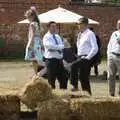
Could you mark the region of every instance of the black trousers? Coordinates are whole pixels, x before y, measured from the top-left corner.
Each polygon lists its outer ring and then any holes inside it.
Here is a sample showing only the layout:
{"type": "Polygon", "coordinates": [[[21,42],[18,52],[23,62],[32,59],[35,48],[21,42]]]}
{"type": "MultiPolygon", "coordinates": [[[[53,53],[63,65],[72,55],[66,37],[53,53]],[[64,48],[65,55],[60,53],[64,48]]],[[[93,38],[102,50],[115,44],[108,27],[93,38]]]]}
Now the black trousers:
{"type": "Polygon", "coordinates": [[[76,63],[71,66],[71,75],[70,76],[71,80],[71,84],[76,88],[78,88],[78,79],[80,79],[82,90],[88,91],[90,95],[91,93],[91,89],[89,79],[90,74],[90,70],[91,66],[90,65],[91,61],[86,59],[81,59],[80,61],[76,63]]]}
{"type": "Polygon", "coordinates": [[[65,71],[62,60],[56,59],[57,58],[54,58],[50,59],[46,59],[46,63],[48,75],[48,81],[52,88],[55,89],[56,85],[55,87],[55,83],[56,79],[58,79],[60,87],[60,89],[67,89],[67,83],[68,79],[66,77],[65,71]]]}
{"type": "Polygon", "coordinates": [[[94,71],[95,75],[98,75],[98,65],[94,65],[93,68],[94,66],[94,71]]]}

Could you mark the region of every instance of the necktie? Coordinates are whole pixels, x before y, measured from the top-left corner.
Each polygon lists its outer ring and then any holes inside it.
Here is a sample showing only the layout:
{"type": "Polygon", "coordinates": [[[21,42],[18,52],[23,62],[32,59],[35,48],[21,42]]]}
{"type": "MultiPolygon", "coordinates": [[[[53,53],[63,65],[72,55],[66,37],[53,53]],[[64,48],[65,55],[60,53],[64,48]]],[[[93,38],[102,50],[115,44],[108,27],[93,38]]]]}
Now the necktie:
{"type": "Polygon", "coordinates": [[[53,37],[55,41],[56,45],[58,45],[58,42],[56,38],[55,34],[53,34],[53,37]]]}
{"type": "MultiPolygon", "coordinates": [[[[55,41],[56,45],[58,45],[59,44],[56,38],[55,34],[53,34],[53,38],[55,41]]],[[[60,50],[56,50],[61,54],[62,52],[60,50]]]]}

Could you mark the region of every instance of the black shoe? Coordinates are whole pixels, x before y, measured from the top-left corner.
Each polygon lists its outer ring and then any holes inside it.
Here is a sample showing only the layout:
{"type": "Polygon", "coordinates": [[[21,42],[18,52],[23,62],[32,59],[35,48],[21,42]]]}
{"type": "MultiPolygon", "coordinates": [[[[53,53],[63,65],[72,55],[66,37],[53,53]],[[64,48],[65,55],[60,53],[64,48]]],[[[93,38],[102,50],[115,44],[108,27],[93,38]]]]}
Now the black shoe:
{"type": "Polygon", "coordinates": [[[116,96],[114,95],[116,94],[111,94],[112,97],[116,96]]]}
{"type": "Polygon", "coordinates": [[[95,76],[98,76],[100,74],[96,73],[95,76]]]}
{"type": "Polygon", "coordinates": [[[71,91],[74,92],[79,91],[79,89],[77,88],[72,88],[71,91]]]}

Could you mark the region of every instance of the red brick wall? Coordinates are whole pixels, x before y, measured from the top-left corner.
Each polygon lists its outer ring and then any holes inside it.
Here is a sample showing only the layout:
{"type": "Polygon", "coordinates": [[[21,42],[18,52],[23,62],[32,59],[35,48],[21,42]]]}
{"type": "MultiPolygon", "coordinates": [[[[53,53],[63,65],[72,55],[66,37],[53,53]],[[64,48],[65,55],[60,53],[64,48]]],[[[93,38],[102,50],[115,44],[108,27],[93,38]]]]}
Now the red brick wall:
{"type": "Polygon", "coordinates": [[[75,10],[74,11],[85,16],[93,19],[100,22],[100,25],[96,27],[97,31],[101,38],[102,42],[104,46],[105,48],[112,32],[116,29],[116,23],[119,18],[120,20],[120,13],[119,15],[120,7],[110,6],[87,6],[75,5],[71,5],[70,4],[69,9],[75,10]]]}
{"type": "Polygon", "coordinates": [[[21,25],[14,25],[19,21],[24,19],[24,13],[29,7],[33,5],[34,7],[35,5],[38,10],[38,13],[46,12],[48,10],[56,8],[59,4],[63,7],[77,13],[87,17],[91,18],[100,22],[100,25],[96,27],[97,33],[99,34],[103,44],[104,48],[106,48],[107,43],[111,34],[115,29],[116,25],[116,21],[120,18],[119,10],[120,12],[120,6],[99,5],[93,5],[75,4],[70,4],[69,0],[0,0],[0,24],[5,24],[4,29],[2,28],[4,27],[0,27],[0,34],[9,40],[11,39],[15,39],[16,36],[20,37],[20,39],[27,39],[23,37],[26,36],[26,32],[27,26],[21,25]],[[10,24],[12,25],[9,25],[10,24]],[[8,34],[10,35],[7,35],[8,34]]]}
{"type": "Polygon", "coordinates": [[[8,24],[15,23],[20,20],[22,20],[24,16],[24,12],[28,9],[29,9],[30,5],[31,7],[32,5],[37,7],[39,13],[45,12],[46,10],[51,9],[56,7],[60,4],[64,6],[65,5],[66,5],[68,0],[0,0],[0,23],[6,24],[6,23],[8,24]]]}

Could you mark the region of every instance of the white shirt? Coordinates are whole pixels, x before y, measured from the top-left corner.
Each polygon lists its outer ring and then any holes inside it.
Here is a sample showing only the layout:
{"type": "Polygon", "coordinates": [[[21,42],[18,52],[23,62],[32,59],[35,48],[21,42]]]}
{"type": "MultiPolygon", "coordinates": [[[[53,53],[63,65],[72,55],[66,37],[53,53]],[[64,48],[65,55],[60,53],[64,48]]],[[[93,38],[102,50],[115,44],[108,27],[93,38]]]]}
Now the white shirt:
{"type": "Polygon", "coordinates": [[[64,45],[62,40],[60,36],[57,34],[55,34],[56,39],[58,43],[57,45],[54,38],[53,39],[53,34],[52,34],[49,32],[48,32],[44,35],[43,40],[43,45],[45,50],[44,55],[44,57],[49,59],[53,58],[62,59],[63,57],[62,49],[63,50],[64,49],[64,45]],[[61,52],[60,54],[58,51],[59,49],[61,52]],[[51,51],[51,49],[53,50],[55,51],[51,51]]]}
{"type": "Polygon", "coordinates": [[[107,51],[108,56],[111,55],[112,52],[119,54],[120,54],[120,43],[119,45],[118,40],[120,40],[120,30],[116,30],[118,31],[113,32],[111,36],[110,40],[108,44],[107,51]]]}
{"type": "Polygon", "coordinates": [[[78,54],[77,52],[78,56],[84,55],[88,55],[85,57],[90,60],[95,54],[96,56],[97,50],[98,52],[98,47],[96,37],[94,33],[95,32],[90,31],[92,30],[86,29],[83,33],[79,33],[78,35],[77,42],[77,50],[78,54]]]}

